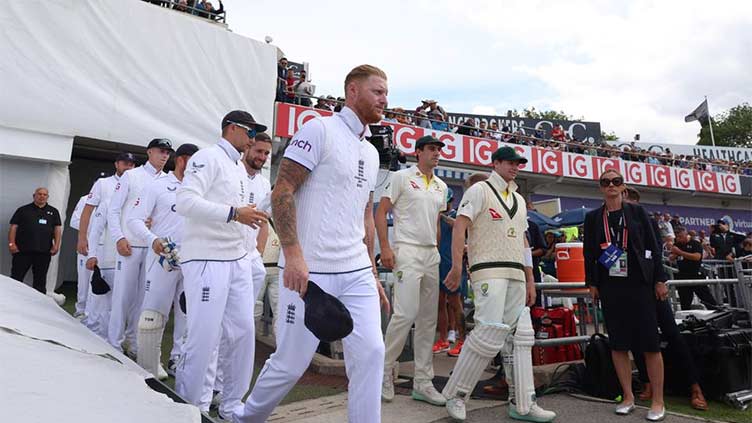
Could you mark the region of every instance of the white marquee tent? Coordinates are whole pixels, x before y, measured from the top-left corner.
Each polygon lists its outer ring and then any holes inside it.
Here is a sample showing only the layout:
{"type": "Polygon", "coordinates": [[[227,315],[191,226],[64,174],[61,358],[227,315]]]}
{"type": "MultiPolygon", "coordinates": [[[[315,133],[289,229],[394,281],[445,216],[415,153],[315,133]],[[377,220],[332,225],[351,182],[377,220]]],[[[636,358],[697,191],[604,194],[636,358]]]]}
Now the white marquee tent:
{"type": "MultiPolygon", "coordinates": [[[[10,217],[16,208],[31,201],[32,191],[39,186],[47,186],[50,192],[50,203],[65,215],[70,192],[85,193],[93,181],[92,177],[82,183],[87,187],[71,186],[70,164],[75,140],[82,138],[105,145],[111,150],[129,145],[143,147],[154,137],[168,137],[178,144],[189,141],[205,147],[219,138],[221,117],[231,109],[246,109],[260,122],[272,125],[275,92],[277,47],[232,33],[223,25],[137,0],[24,0],[7,2],[0,9],[0,167],[0,233],[5,237],[10,217]]],[[[10,255],[6,248],[0,248],[0,273],[9,275],[10,255]]],[[[48,277],[48,291],[58,283],[57,260],[53,260],[48,277]]]]}

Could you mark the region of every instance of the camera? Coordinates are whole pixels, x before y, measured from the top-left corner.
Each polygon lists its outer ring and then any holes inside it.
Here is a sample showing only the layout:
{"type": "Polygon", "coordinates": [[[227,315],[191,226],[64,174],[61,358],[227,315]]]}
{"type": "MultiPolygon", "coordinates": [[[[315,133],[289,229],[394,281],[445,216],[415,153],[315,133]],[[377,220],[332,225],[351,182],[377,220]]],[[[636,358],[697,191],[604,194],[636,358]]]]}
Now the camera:
{"type": "Polygon", "coordinates": [[[406,163],[406,158],[402,152],[398,149],[394,143],[393,128],[385,125],[368,125],[372,135],[366,138],[376,149],[379,155],[379,160],[380,168],[387,169],[391,171],[396,171],[400,168],[399,163],[406,163]]]}

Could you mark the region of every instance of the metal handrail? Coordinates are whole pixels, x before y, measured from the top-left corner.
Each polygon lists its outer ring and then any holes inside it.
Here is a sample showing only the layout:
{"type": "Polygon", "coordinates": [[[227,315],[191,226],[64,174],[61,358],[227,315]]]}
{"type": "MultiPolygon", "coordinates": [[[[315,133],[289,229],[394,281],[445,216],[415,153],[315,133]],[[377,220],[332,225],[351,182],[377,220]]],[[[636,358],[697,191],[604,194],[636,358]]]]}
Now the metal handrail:
{"type": "Polygon", "coordinates": [[[220,22],[226,24],[226,12],[224,9],[221,13],[207,12],[206,10],[187,5],[183,6],[188,10],[179,10],[179,0],[160,0],[160,4],[158,5],[147,0],[143,0],[143,1],[162,7],[168,8],[178,12],[185,13],[213,22],[220,22]],[[201,16],[205,14],[211,15],[209,17],[201,16]]]}

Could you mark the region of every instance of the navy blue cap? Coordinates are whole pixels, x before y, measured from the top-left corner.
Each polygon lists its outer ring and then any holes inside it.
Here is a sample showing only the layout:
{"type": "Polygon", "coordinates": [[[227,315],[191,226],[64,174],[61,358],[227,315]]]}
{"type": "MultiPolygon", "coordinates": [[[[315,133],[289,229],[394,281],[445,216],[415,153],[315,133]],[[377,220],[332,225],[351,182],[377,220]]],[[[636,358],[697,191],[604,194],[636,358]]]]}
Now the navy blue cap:
{"type": "Polygon", "coordinates": [[[306,293],[303,299],[305,303],[305,309],[304,324],[319,340],[326,342],[332,342],[344,338],[352,332],[353,328],[353,323],[352,318],[348,310],[340,300],[333,296],[325,292],[315,283],[309,280],[306,293]]]}
{"type": "Polygon", "coordinates": [[[115,161],[126,161],[135,163],[136,161],[135,157],[132,153],[128,152],[120,152],[116,157],[115,161]]]}
{"type": "Polygon", "coordinates": [[[155,147],[164,149],[173,150],[172,143],[169,139],[163,138],[156,138],[151,140],[147,147],[147,149],[154,148],[156,148],[155,147]]]}
{"type": "Polygon", "coordinates": [[[176,157],[181,156],[191,156],[196,153],[199,149],[196,145],[189,143],[185,143],[178,147],[178,148],[175,153],[176,157]]]}
{"type": "Polygon", "coordinates": [[[91,286],[92,292],[96,295],[103,295],[108,293],[111,289],[109,285],[102,275],[99,266],[94,266],[94,269],[92,273],[91,286]]]}

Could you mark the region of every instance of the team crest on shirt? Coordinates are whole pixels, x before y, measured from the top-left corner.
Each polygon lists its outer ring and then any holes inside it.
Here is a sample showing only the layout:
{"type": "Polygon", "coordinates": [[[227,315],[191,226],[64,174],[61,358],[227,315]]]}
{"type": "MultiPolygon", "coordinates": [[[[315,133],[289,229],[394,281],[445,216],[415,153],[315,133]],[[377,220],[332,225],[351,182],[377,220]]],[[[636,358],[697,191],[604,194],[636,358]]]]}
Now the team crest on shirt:
{"type": "Polygon", "coordinates": [[[89,198],[89,199],[93,197],[93,193],[89,192],[91,193],[89,193],[87,198],[89,198]]]}
{"type": "Polygon", "coordinates": [[[488,210],[492,220],[495,221],[501,220],[504,218],[503,217],[499,212],[492,208],[489,208],[488,210]]]}
{"type": "Polygon", "coordinates": [[[510,227],[507,231],[507,237],[510,238],[515,238],[517,237],[516,232],[514,227],[510,227]]]}
{"type": "Polygon", "coordinates": [[[120,188],[121,184],[119,182],[116,184],[115,191],[118,191],[120,188]]]}
{"type": "Polygon", "coordinates": [[[403,272],[401,271],[397,271],[395,275],[396,275],[398,282],[402,282],[403,274],[403,272]]]}
{"type": "Polygon", "coordinates": [[[488,283],[483,283],[481,286],[481,295],[485,297],[489,296],[488,295],[488,287],[489,289],[488,283]]]}

